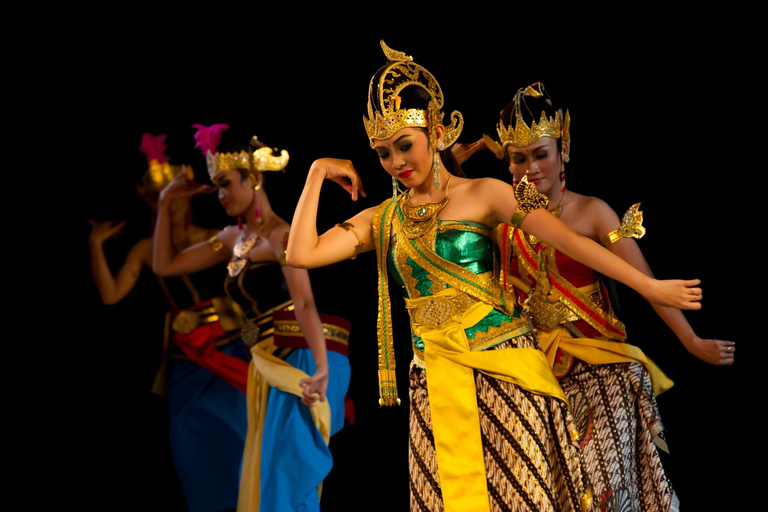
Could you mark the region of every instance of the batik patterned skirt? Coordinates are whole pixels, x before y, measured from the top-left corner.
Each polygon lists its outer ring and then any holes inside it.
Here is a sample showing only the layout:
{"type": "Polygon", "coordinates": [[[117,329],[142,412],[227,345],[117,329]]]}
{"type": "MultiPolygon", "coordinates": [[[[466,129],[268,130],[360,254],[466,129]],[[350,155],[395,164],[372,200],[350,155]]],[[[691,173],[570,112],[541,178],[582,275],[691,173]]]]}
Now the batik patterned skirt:
{"type": "Polygon", "coordinates": [[[577,360],[570,373],[559,381],[569,400],[579,434],[578,439],[583,453],[584,469],[594,493],[592,510],[606,510],[622,512],[679,510],[679,505],[662,465],[654,438],[663,437],[663,430],[649,375],[642,365],[635,363],[592,365],[577,360]]]}
{"type": "MultiPolygon", "coordinates": [[[[556,399],[534,394],[508,382],[498,380],[476,371],[475,380],[490,507],[491,511],[579,511],[583,490],[578,449],[571,437],[572,420],[565,405],[556,399]]],[[[412,511],[444,511],[441,493],[432,428],[425,370],[412,364],[410,374],[410,424],[409,457],[412,511]]],[[[500,344],[490,350],[518,347],[539,347],[533,335],[528,334],[500,344]]]]}

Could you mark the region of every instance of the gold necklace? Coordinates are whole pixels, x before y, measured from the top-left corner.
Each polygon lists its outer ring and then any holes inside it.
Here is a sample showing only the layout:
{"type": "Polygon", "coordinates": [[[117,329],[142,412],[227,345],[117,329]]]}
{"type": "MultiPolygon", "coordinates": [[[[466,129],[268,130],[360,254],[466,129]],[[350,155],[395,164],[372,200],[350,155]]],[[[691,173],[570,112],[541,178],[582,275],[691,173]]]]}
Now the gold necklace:
{"type": "Polygon", "coordinates": [[[451,175],[450,174],[446,183],[445,196],[440,202],[429,202],[416,205],[412,205],[408,202],[410,189],[404,194],[404,198],[400,205],[405,219],[401,226],[401,233],[407,238],[412,239],[421,237],[432,230],[436,223],[437,216],[447,204],[449,200],[448,192],[448,188],[450,184],[451,175]]]}
{"type": "Polygon", "coordinates": [[[247,233],[244,229],[239,234],[233,249],[232,256],[227,266],[229,275],[233,277],[237,276],[245,267],[247,263],[248,254],[254,246],[261,242],[261,238],[258,232],[254,230],[247,233]]]}

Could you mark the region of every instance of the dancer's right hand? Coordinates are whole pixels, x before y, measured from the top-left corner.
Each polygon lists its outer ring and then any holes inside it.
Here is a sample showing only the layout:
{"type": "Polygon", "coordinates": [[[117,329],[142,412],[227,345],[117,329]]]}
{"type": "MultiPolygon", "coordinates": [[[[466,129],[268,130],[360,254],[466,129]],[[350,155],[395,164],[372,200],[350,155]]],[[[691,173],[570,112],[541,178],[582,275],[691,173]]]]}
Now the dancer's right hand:
{"type": "Polygon", "coordinates": [[[350,160],[330,158],[323,158],[315,161],[310,168],[310,173],[319,174],[328,179],[337,183],[345,189],[351,196],[353,201],[357,201],[358,197],[358,193],[364,197],[366,196],[360,177],[350,160]]]}
{"type": "Polygon", "coordinates": [[[182,171],[169,182],[160,193],[160,201],[166,201],[184,198],[189,198],[197,194],[204,193],[210,193],[216,190],[210,185],[204,184],[200,184],[189,179],[186,165],[182,167],[182,171]]]}
{"type": "Polygon", "coordinates": [[[103,221],[99,222],[88,219],[92,227],[89,237],[89,242],[95,245],[99,245],[108,239],[114,237],[122,232],[122,228],[126,225],[125,221],[117,222],[119,221],[103,221]]]}

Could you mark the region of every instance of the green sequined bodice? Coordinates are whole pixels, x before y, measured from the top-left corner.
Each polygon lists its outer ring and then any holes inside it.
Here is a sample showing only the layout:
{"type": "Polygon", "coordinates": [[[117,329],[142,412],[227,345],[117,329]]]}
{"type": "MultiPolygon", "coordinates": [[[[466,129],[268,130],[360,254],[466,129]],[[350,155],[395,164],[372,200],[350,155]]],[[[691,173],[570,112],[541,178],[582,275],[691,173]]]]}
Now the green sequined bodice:
{"type": "MultiPolygon", "coordinates": [[[[476,223],[438,220],[438,227],[435,233],[433,249],[435,254],[443,259],[459,265],[477,275],[489,275],[493,272],[495,247],[492,238],[492,228],[476,223]]],[[[451,286],[440,281],[404,253],[398,246],[398,240],[393,236],[387,260],[389,271],[397,283],[401,285],[406,297],[413,298],[432,295],[451,286]]],[[[509,339],[505,334],[527,321],[522,318],[519,311],[515,309],[511,316],[497,309],[493,309],[484,319],[472,327],[465,330],[473,350],[489,348],[509,339]]],[[[423,353],[424,343],[418,336],[412,335],[413,347],[416,354],[423,353]]]]}

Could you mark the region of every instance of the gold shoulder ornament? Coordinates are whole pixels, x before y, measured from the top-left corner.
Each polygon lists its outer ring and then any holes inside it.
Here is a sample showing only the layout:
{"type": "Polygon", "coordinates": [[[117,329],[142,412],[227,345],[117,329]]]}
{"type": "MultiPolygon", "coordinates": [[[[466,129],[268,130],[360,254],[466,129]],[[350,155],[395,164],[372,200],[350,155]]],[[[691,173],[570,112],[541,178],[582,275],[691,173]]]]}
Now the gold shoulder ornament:
{"type": "Polygon", "coordinates": [[[514,188],[515,196],[518,202],[518,206],[513,215],[510,222],[514,226],[520,229],[523,219],[532,211],[541,208],[546,208],[548,204],[548,199],[546,195],[539,193],[534,184],[529,182],[525,175],[514,188]]]}
{"type": "Polygon", "coordinates": [[[643,219],[643,214],[640,210],[640,203],[636,203],[624,213],[621,224],[619,228],[606,234],[601,241],[602,245],[607,247],[621,239],[630,237],[638,239],[642,238],[646,232],[646,228],[642,225],[643,219]]]}

